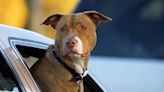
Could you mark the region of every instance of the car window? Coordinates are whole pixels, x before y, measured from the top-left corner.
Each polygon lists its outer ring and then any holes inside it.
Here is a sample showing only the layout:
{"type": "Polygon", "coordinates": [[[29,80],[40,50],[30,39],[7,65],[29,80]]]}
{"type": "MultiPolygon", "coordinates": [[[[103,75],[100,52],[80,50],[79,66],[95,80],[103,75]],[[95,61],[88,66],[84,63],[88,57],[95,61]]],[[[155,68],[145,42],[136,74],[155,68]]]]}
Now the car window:
{"type": "Polygon", "coordinates": [[[33,65],[42,57],[43,57],[46,51],[47,50],[43,49],[32,47],[17,45],[16,46],[16,47],[22,56],[26,65],[27,65],[27,66],[29,70],[32,66],[33,65]]]}
{"type": "MultiPolygon", "coordinates": [[[[46,47],[45,49],[37,48],[36,46],[32,47],[20,45],[16,45],[16,47],[22,56],[26,65],[27,65],[28,69],[30,70],[30,69],[39,59],[43,57],[46,51],[46,47]]],[[[103,92],[103,91],[98,85],[98,83],[97,85],[95,81],[94,83],[94,81],[88,74],[87,76],[84,80],[84,84],[85,92],[103,92]]]]}
{"type": "Polygon", "coordinates": [[[13,74],[11,70],[6,62],[6,61],[2,54],[0,52],[0,92],[10,92],[8,91],[13,92],[21,92],[20,88],[16,80],[16,79],[13,74]]]}

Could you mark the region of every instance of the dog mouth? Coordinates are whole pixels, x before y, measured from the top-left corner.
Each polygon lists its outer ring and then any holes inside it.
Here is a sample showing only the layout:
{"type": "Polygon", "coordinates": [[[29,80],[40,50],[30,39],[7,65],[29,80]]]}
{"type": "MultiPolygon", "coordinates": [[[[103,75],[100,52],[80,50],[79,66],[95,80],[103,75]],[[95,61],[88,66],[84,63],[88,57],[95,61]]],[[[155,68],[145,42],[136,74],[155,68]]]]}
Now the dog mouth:
{"type": "Polygon", "coordinates": [[[68,54],[68,56],[75,57],[84,57],[88,56],[89,53],[88,52],[84,53],[80,53],[76,51],[70,51],[68,54]]]}

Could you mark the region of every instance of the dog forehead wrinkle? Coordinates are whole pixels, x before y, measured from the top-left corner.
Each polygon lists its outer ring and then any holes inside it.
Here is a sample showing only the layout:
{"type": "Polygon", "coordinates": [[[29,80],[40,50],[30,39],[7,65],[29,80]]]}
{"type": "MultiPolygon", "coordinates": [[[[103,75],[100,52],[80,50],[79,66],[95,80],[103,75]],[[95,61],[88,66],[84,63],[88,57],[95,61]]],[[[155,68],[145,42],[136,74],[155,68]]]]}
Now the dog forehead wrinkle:
{"type": "Polygon", "coordinates": [[[72,25],[71,26],[74,32],[75,30],[76,32],[76,15],[73,14],[71,17],[71,23],[72,25]]]}

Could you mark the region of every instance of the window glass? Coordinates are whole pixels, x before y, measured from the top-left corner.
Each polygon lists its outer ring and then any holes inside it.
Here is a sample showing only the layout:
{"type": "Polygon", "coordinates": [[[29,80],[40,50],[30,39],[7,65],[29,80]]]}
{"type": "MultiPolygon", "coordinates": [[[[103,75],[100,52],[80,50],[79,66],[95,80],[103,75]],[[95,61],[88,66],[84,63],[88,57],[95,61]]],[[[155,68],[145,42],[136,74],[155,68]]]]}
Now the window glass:
{"type": "Polygon", "coordinates": [[[8,91],[13,92],[20,92],[20,87],[19,87],[17,82],[11,70],[7,64],[2,54],[0,52],[0,92],[10,92],[8,91]]]}

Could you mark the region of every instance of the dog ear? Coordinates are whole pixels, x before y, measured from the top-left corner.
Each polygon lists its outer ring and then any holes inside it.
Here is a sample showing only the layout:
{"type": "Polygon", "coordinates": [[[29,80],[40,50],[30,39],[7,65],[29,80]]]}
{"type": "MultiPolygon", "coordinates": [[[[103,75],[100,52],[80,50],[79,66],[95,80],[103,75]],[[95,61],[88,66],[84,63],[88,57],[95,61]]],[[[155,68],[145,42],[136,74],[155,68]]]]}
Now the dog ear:
{"type": "Polygon", "coordinates": [[[41,24],[50,25],[53,27],[56,27],[57,23],[61,18],[63,15],[61,14],[55,14],[50,16],[41,24]]]}
{"type": "Polygon", "coordinates": [[[106,16],[98,12],[94,11],[87,11],[83,13],[85,14],[93,21],[96,26],[98,26],[101,22],[108,21],[112,21],[112,18],[106,16]]]}

